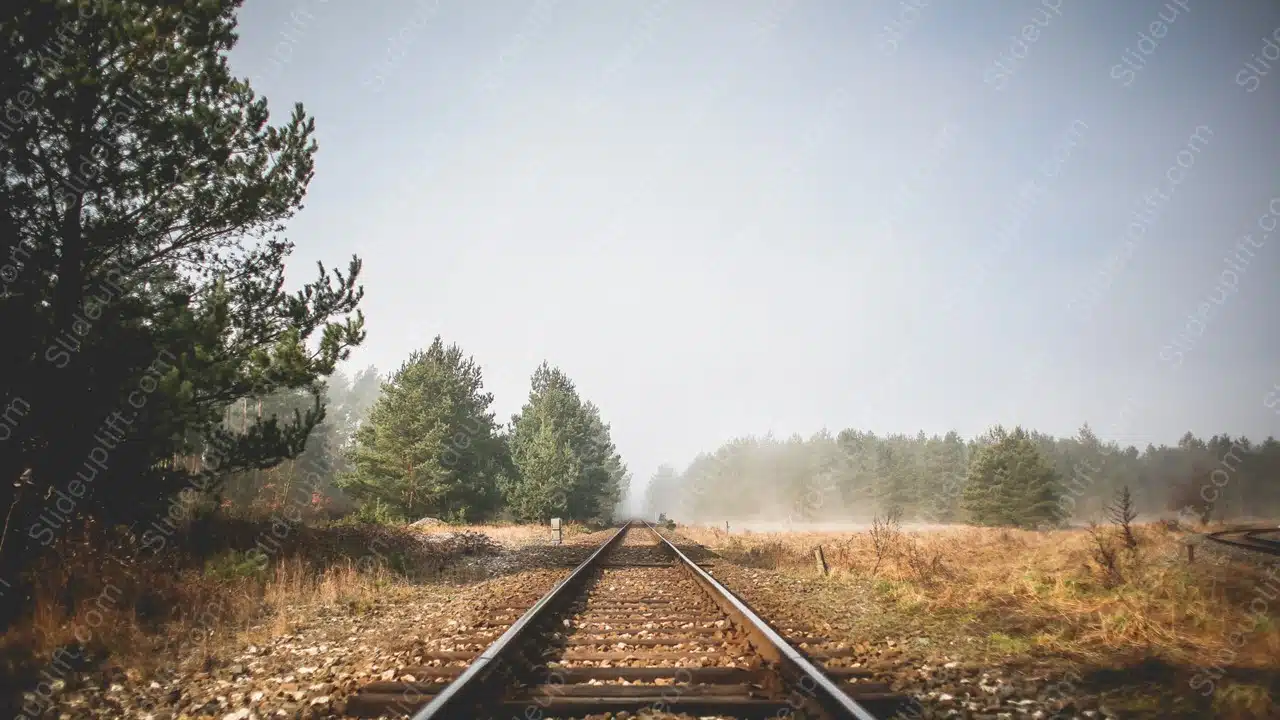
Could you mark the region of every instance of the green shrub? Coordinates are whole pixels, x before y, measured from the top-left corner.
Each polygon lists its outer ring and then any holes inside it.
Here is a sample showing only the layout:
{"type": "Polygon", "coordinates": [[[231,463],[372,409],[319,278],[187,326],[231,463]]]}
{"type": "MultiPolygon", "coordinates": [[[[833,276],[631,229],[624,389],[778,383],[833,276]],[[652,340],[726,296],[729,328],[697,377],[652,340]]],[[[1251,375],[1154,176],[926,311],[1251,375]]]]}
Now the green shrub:
{"type": "Polygon", "coordinates": [[[342,519],[348,524],[401,525],[406,521],[389,505],[376,498],[372,502],[366,502],[361,504],[354,513],[342,519]]]}
{"type": "Polygon", "coordinates": [[[246,551],[229,550],[206,560],[204,570],[204,576],[221,581],[228,581],[247,578],[260,579],[265,577],[267,568],[260,555],[252,555],[246,551]]]}

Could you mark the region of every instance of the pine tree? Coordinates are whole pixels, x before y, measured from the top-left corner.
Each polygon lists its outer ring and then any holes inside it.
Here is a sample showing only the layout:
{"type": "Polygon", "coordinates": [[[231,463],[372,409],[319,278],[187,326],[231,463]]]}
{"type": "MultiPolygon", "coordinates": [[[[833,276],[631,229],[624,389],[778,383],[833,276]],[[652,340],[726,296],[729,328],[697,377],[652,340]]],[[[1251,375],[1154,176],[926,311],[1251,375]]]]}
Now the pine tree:
{"type": "Polygon", "coordinates": [[[493,414],[488,411],[493,396],[483,391],[480,367],[456,345],[446,347],[438,335],[426,351],[416,351],[386,382],[366,421],[356,432],[350,459],[354,469],[340,479],[340,486],[358,500],[383,502],[402,518],[415,519],[425,515],[468,520],[482,518],[496,510],[498,480],[504,466],[505,447],[497,435],[493,414]]]}
{"type": "Polygon", "coordinates": [[[520,412],[512,418],[509,443],[514,472],[503,484],[503,493],[511,513],[519,519],[543,521],[555,516],[578,520],[609,517],[631,479],[611,439],[608,424],[603,421],[596,405],[581,399],[574,384],[562,371],[544,362],[533,373],[529,399],[520,412]]]}
{"type": "Polygon", "coordinates": [[[984,525],[1007,525],[1021,527],[1040,527],[1058,524],[1063,517],[1057,501],[1062,492],[1057,475],[1027,433],[1020,426],[1010,433],[997,425],[989,434],[991,442],[982,446],[975,454],[968,475],[968,479],[963,495],[963,505],[973,522],[984,525]]]}
{"type": "Polygon", "coordinates": [[[285,291],[284,267],[295,246],[280,231],[300,207],[315,170],[315,122],[299,104],[277,124],[269,123],[268,103],[228,65],[241,0],[179,0],[163,3],[14,1],[0,15],[0,96],[9,111],[0,143],[0,257],[17,259],[0,289],[0,326],[5,329],[4,352],[0,354],[0,398],[22,397],[31,410],[0,449],[0,501],[10,522],[0,569],[5,576],[38,555],[25,537],[53,488],[69,481],[99,441],[104,420],[119,410],[129,414],[128,432],[78,505],[78,512],[108,526],[154,515],[194,480],[181,457],[199,456],[224,472],[269,468],[302,452],[311,430],[321,421],[320,383],[364,336],[360,315],[359,261],[353,257],[346,273],[324,270],[293,292],[285,291]],[[226,410],[244,398],[262,398],[281,390],[301,390],[311,396],[305,411],[289,422],[256,424],[245,434],[228,433],[221,427],[226,410]],[[147,389],[142,408],[126,404],[144,377],[147,389]]]}
{"type": "Polygon", "coordinates": [[[941,439],[933,438],[928,441],[925,448],[927,483],[921,499],[922,517],[930,522],[946,523],[955,520],[960,506],[960,498],[967,469],[965,460],[966,446],[955,431],[950,431],[941,439]]]}
{"type": "Polygon", "coordinates": [[[572,489],[569,502],[577,517],[598,518],[606,519],[611,518],[613,510],[624,494],[629,478],[626,468],[611,439],[609,425],[602,420],[598,407],[588,401],[581,404],[577,423],[571,436],[570,446],[581,467],[572,489]]]}
{"type": "Polygon", "coordinates": [[[898,448],[885,442],[878,449],[876,456],[876,469],[877,481],[875,489],[876,498],[881,511],[886,514],[901,515],[912,502],[909,472],[905,458],[898,448]]]}

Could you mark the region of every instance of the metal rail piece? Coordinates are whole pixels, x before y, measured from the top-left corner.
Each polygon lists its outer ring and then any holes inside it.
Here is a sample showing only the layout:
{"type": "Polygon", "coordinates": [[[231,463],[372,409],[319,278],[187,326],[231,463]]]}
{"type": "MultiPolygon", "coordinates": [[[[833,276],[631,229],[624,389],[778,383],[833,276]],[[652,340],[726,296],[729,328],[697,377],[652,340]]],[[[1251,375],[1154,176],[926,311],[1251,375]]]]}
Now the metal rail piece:
{"type": "MultiPolygon", "coordinates": [[[[879,720],[873,714],[847,695],[829,678],[806,658],[735,595],[689,558],[651,524],[646,521],[645,525],[665,544],[694,576],[710,589],[713,596],[717,595],[731,606],[733,614],[740,616],[750,627],[746,629],[764,638],[772,647],[771,655],[775,655],[799,677],[789,679],[802,688],[814,693],[814,698],[826,709],[837,717],[847,717],[859,720],[879,720]]],[[[763,653],[766,648],[755,648],[763,653]]]]}
{"type": "Polygon", "coordinates": [[[1259,537],[1263,535],[1271,535],[1280,534],[1280,530],[1269,528],[1237,528],[1207,533],[1207,538],[1218,543],[1261,553],[1280,556],[1280,540],[1269,537],[1259,537]]]}
{"type": "Polygon", "coordinates": [[[442,720],[446,718],[464,718],[470,711],[464,707],[474,700],[474,694],[480,691],[482,683],[494,671],[502,653],[509,648],[522,632],[531,625],[546,608],[561,597],[564,590],[576,581],[583,578],[595,560],[618,540],[632,523],[627,522],[562,581],[533,605],[496,640],[485,649],[460,675],[414,715],[412,720],[442,720]]]}

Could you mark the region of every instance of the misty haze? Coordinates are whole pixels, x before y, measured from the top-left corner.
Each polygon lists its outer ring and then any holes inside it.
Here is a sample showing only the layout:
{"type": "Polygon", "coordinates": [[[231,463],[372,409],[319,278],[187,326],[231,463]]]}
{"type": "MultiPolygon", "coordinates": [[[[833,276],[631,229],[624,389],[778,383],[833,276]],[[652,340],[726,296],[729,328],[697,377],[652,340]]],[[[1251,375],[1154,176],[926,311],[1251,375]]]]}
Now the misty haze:
{"type": "Polygon", "coordinates": [[[1280,719],[1280,5],[1272,0],[968,0],[280,0],[14,0],[0,12],[0,685],[0,718],[161,720],[583,718],[1280,719]]]}

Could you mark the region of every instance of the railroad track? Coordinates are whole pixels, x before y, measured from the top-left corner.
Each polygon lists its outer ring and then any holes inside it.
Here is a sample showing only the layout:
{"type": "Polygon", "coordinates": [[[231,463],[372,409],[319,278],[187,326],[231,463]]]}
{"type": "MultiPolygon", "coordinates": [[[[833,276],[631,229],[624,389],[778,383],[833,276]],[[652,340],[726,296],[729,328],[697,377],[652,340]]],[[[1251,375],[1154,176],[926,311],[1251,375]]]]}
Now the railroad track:
{"type": "Polygon", "coordinates": [[[1280,529],[1272,528],[1239,528],[1230,530],[1219,531],[1207,534],[1207,537],[1215,542],[1273,555],[1280,555],[1280,529]]]}
{"type": "MultiPolygon", "coordinates": [[[[804,649],[798,649],[651,526],[633,521],[625,525],[564,580],[520,615],[500,636],[450,638],[448,650],[423,652],[420,667],[404,668],[364,687],[347,699],[345,715],[365,718],[413,716],[413,720],[508,718],[547,720],[554,718],[607,718],[623,712],[649,717],[845,719],[876,720],[912,706],[909,699],[872,680],[868,669],[840,665],[852,661],[854,652],[793,624],[783,630],[804,649]]],[[[502,627],[512,619],[495,617],[493,624],[502,627]]]]}

